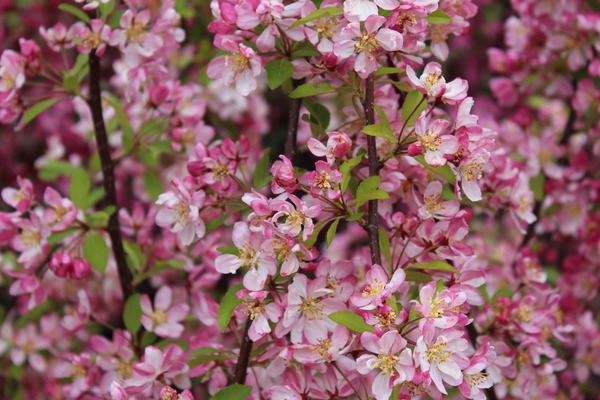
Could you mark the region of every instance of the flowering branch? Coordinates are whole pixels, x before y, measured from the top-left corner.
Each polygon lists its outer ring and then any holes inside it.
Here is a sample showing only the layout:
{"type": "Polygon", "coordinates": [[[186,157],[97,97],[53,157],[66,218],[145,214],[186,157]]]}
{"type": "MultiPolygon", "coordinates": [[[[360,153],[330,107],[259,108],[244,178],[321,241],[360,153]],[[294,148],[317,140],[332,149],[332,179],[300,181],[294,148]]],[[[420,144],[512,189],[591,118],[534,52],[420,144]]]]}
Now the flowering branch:
{"type": "Polygon", "coordinates": [[[106,199],[107,206],[114,206],[114,210],[109,219],[108,228],[108,232],[111,239],[112,247],[117,266],[123,297],[125,300],[134,292],[132,282],[132,275],[127,265],[125,252],[122,241],[119,219],[115,184],[114,165],[111,155],[102,110],[100,80],[100,60],[94,49],[89,56],[90,82],[90,96],[88,100],[88,104],[92,114],[96,141],[101,162],[103,177],[103,183],[106,199]]]}
{"type": "MultiPolygon", "coordinates": [[[[290,105],[289,113],[288,128],[284,151],[284,154],[288,159],[293,160],[297,152],[297,138],[298,122],[301,104],[302,104],[302,98],[293,98],[290,105]]],[[[292,80],[294,89],[304,83],[304,79],[297,80],[292,80]]]]}

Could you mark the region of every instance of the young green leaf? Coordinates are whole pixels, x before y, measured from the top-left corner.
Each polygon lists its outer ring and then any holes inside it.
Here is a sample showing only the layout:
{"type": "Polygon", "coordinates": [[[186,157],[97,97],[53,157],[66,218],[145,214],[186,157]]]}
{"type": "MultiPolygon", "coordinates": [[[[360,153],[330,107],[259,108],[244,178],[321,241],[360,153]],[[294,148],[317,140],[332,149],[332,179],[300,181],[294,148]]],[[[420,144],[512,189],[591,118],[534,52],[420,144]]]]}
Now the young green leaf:
{"type": "Polygon", "coordinates": [[[454,184],[456,180],[456,176],[448,164],[446,164],[440,167],[434,167],[428,164],[425,160],[423,155],[419,155],[414,157],[417,161],[433,172],[447,180],[450,184],[454,184]]]}
{"type": "Polygon", "coordinates": [[[252,387],[245,385],[236,384],[225,387],[215,394],[212,398],[212,400],[245,400],[250,394],[252,387]]]}
{"type": "Polygon", "coordinates": [[[390,241],[388,235],[383,227],[379,226],[378,229],[379,244],[382,253],[385,257],[388,264],[388,265],[392,265],[391,248],[390,241]]]}
{"type": "Polygon", "coordinates": [[[313,56],[320,56],[321,54],[314,45],[307,41],[304,41],[295,46],[290,57],[294,59],[313,56]]]}
{"type": "Polygon", "coordinates": [[[242,284],[238,284],[230,288],[225,295],[219,307],[217,317],[218,323],[222,331],[225,332],[226,330],[234,310],[238,305],[242,304],[242,300],[237,298],[236,295],[239,290],[244,288],[242,284]]]}
{"type": "Polygon", "coordinates": [[[219,354],[207,354],[191,359],[188,363],[189,368],[193,368],[199,365],[207,363],[212,361],[219,360],[227,360],[234,359],[235,357],[231,355],[219,354]]]}
{"type": "Polygon", "coordinates": [[[338,311],[327,316],[335,322],[353,331],[361,333],[368,331],[370,332],[374,332],[373,326],[367,325],[364,321],[362,317],[350,311],[338,311]]]}
{"type": "Polygon", "coordinates": [[[536,200],[541,202],[544,198],[544,189],[545,175],[541,173],[531,178],[529,182],[530,183],[530,187],[532,191],[534,194],[536,200]]]}
{"type": "Polygon", "coordinates": [[[427,107],[427,102],[422,93],[417,90],[413,90],[409,92],[403,104],[401,113],[403,122],[406,127],[413,126],[416,120],[427,107]]]}
{"type": "Polygon", "coordinates": [[[303,99],[303,104],[309,111],[312,119],[321,127],[326,130],[328,128],[330,121],[330,113],[328,109],[320,103],[314,102],[308,98],[303,99]]]}
{"type": "Polygon", "coordinates": [[[425,262],[415,263],[407,268],[416,269],[431,270],[444,271],[458,273],[458,272],[454,267],[447,263],[442,261],[437,260],[430,262],[425,262]]]}
{"type": "Polygon", "coordinates": [[[104,99],[112,106],[115,112],[116,117],[122,129],[123,133],[122,141],[123,145],[123,151],[128,152],[132,149],[134,142],[134,138],[135,134],[132,127],[126,114],[120,105],[118,100],[113,97],[105,97],[104,99]]]}
{"type": "Polygon", "coordinates": [[[65,161],[60,161],[50,160],[42,166],[38,173],[39,179],[46,181],[51,181],[63,175],[68,175],[72,174],[77,167],[74,165],[65,161]]]}
{"type": "Polygon", "coordinates": [[[288,28],[288,30],[320,18],[334,16],[343,14],[343,10],[341,8],[329,7],[325,7],[327,8],[318,9],[314,11],[307,16],[296,21],[288,28]]]}
{"type": "Polygon", "coordinates": [[[141,319],[142,313],[140,301],[141,296],[139,293],[135,293],[128,298],[125,304],[123,315],[123,321],[125,326],[127,330],[135,336],[141,327],[141,319]]]}
{"type": "Polygon", "coordinates": [[[153,201],[156,201],[160,195],[164,192],[164,187],[159,179],[157,174],[152,172],[148,171],[144,175],[144,184],[147,192],[150,197],[153,201]]]}
{"type": "Polygon", "coordinates": [[[220,246],[222,247],[218,247],[217,250],[218,251],[224,254],[229,254],[239,256],[239,249],[235,246],[220,246]]]}
{"type": "Polygon", "coordinates": [[[389,67],[380,67],[380,68],[376,70],[373,74],[375,76],[379,76],[383,75],[401,73],[405,71],[405,69],[403,68],[389,67]]]}
{"type": "Polygon", "coordinates": [[[61,99],[57,98],[53,98],[51,99],[45,100],[38,103],[28,109],[25,112],[23,116],[23,124],[25,125],[27,124],[37,117],[40,113],[44,111],[56,103],[56,102],[61,99]]]}
{"type": "Polygon", "coordinates": [[[328,229],[326,238],[327,240],[327,246],[328,248],[331,244],[337,230],[338,224],[340,219],[338,218],[333,221],[333,222],[328,229]]]}
{"type": "Polygon", "coordinates": [[[340,170],[343,176],[343,179],[341,185],[341,190],[343,193],[346,189],[350,180],[351,176],[350,172],[354,167],[360,163],[364,155],[362,154],[346,161],[341,165],[340,170]]]}
{"type": "Polygon", "coordinates": [[[300,98],[312,96],[320,94],[335,92],[339,89],[333,87],[328,83],[305,83],[307,84],[300,85],[289,94],[289,98],[300,98]]]}
{"type": "Polygon", "coordinates": [[[275,59],[266,64],[265,69],[267,73],[267,80],[269,88],[273,90],[280,86],[284,82],[291,77],[294,71],[293,65],[289,60],[285,59],[275,59]]]}
{"type": "Polygon", "coordinates": [[[368,125],[363,128],[362,131],[364,133],[371,136],[381,137],[386,139],[392,143],[397,143],[398,141],[389,126],[383,123],[377,123],[379,124],[368,125]]]}
{"type": "Polygon", "coordinates": [[[269,154],[269,148],[265,149],[263,157],[257,162],[253,178],[253,184],[254,188],[259,189],[268,183],[265,179],[269,174],[269,167],[270,163],[269,154]]]}
{"type": "Polygon", "coordinates": [[[87,236],[84,241],[82,247],[84,257],[94,269],[101,273],[104,273],[108,261],[109,253],[108,247],[103,237],[96,233],[92,233],[87,236]]]}
{"type": "Polygon", "coordinates": [[[438,9],[434,11],[426,17],[427,21],[431,24],[444,24],[452,21],[452,19],[449,15],[438,9]]]}
{"type": "Polygon", "coordinates": [[[429,275],[421,272],[410,270],[406,270],[406,278],[405,280],[410,282],[427,283],[431,281],[432,281],[432,277],[429,275]]]}
{"type": "Polygon", "coordinates": [[[89,23],[90,19],[88,15],[83,11],[77,7],[69,4],[63,3],[58,6],[59,9],[67,12],[70,13],[75,16],[80,20],[84,22],[89,23]]]}
{"type": "Polygon", "coordinates": [[[87,172],[82,168],[77,168],[72,174],[69,186],[69,197],[78,209],[85,210],[87,206],[87,201],[90,188],[90,181],[87,172]]]}

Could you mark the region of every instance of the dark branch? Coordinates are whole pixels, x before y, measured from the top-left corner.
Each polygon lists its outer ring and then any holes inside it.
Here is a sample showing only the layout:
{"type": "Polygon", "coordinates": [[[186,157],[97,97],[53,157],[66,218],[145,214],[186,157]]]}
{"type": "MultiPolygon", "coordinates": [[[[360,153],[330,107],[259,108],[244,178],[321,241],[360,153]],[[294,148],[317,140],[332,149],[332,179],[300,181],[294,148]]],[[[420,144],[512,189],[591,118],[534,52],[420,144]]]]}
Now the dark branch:
{"type": "Polygon", "coordinates": [[[116,262],[124,301],[133,293],[132,275],[127,265],[126,256],[123,245],[118,217],[118,208],[115,184],[114,167],[113,161],[111,156],[105,124],[103,118],[100,81],[101,77],[100,70],[100,59],[93,50],[89,56],[90,80],[90,96],[88,102],[92,115],[97,146],[101,162],[106,205],[115,207],[115,210],[109,218],[108,231],[112,244],[112,249],[116,262]]]}
{"type": "MultiPolygon", "coordinates": [[[[378,236],[378,201],[376,199],[368,201],[368,215],[366,228],[369,238],[369,244],[372,263],[381,265],[382,262],[378,236]]],[[[374,81],[371,75],[366,80],[364,101],[363,105],[365,112],[365,125],[371,125],[375,123],[374,96],[374,81]]],[[[368,134],[367,138],[369,169],[369,176],[378,176],[380,166],[376,146],[376,140],[374,136],[368,134]]]]}
{"type": "Polygon", "coordinates": [[[250,355],[253,345],[253,341],[249,338],[248,333],[250,327],[252,323],[250,316],[248,318],[245,324],[242,339],[238,361],[236,365],[235,373],[234,378],[234,383],[241,384],[243,385],[245,383],[247,374],[247,370],[250,359],[250,355]]]}
{"type": "MultiPolygon", "coordinates": [[[[295,98],[291,100],[289,113],[288,126],[287,134],[284,151],[285,156],[292,161],[295,156],[297,152],[297,138],[298,122],[301,104],[302,104],[302,98],[295,98]]],[[[293,88],[297,87],[304,83],[304,79],[297,80],[293,79],[293,88]]]]}

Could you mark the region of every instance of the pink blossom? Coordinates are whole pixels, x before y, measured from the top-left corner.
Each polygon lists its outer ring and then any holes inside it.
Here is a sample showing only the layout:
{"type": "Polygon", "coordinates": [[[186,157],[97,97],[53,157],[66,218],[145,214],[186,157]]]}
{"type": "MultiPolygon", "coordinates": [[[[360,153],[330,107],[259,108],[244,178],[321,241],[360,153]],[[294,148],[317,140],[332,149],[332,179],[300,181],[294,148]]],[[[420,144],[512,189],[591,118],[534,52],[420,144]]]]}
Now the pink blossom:
{"type": "Polygon", "coordinates": [[[182,245],[186,246],[192,243],[196,237],[202,238],[205,233],[205,224],[199,214],[201,209],[204,205],[206,196],[204,190],[192,191],[186,187],[185,183],[174,179],[170,184],[175,188],[175,192],[169,191],[161,194],[156,203],[163,206],[156,216],[156,224],[164,228],[169,228],[171,232],[179,234],[179,239],[182,245]]]}
{"type": "Polygon", "coordinates": [[[266,296],[270,293],[267,291],[258,291],[254,292],[242,289],[235,295],[239,298],[244,300],[244,304],[240,307],[243,313],[248,315],[252,322],[248,332],[250,339],[255,342],[271,332],[271,328],[269,324],[269,320],[274,323],[277,323],[283,314],[283,308],[276,302],[266,302],[266,296]]]}
{"type": "Polygon", "coordinates": [[[268,277],[275,275],[277,268],[275,259],[264,250],[262,244],[264,240],[260,234],[252,233],[246,223],[242,222],[237,222],[234,226],[232,238],[234,244],[238,249],[239,255],[224,254],[216,258],[215,263],[215,267],[217,271],[224,274],[229,273],[234,273],[240,268],[245,268],[248,270],[244,276],[243,281],[246,288],[250,290],[257,291],[262,290],[268,277]]]}
{"type": "Polygon", "coordinates": [[[383,305],[384,300],[389,299],[398,289],[404,282],[406,275],[403,269],[397,269],[390,279],[382,267],[375,263],[367,272],[365,278],[366,287],[359,293],[355,293],[351,299],[352,303],[359,308],[365,310],[371,310],[383,305]]]}
{"type": "Polygon", "coordinates": [[[422,74],[418,79],[411,65],[407,65],[406,70],[407,77],[414,87],[422,93],[432,98],[438,98],[442,96],[446,89],[446,83],[445,79],[442,75],[441,65],[436,62],[431,62],[426,65],[422,74]]]}
{"type": "Polygon", "coordinates": [[[328,137],[327,146],[325,146],[319,141],[313,138],[309,138],[307,144],[311,153],[318,157],[326,157],[329,164],[332,165],[336,159],[343,158],[347,153],[352,145],[352,141],[346,133],[333,131],[334,132],[327,132],[328,137]]]}
{"type": "Polygon", "coordinates": [[[63,278],[68,276],[73,279],[84,279],[88,277],[91,272],[91,265],[86,260],[79,258],[73,259],[69,253],[58,253],[52,257],[49,264],[49,268],[58,276],[63,278]]]}
{"type": "Polygon", "coordinates": [[[270,168],[270,172],[274,177],[271,183],[271,189],[274,194],[279,194],[284,192],[293,193],[298,187],[299,183],[293,166],[290,160],[285,155],[280,155],[281,161],[279,160],[275,161],[270,168]]]}
{"type": "Polygon", "coordinates": [[[423,205],[420,206],[418,211],[419,215],[422,219],[432,218],[445,219],[452,217],[458,212],[460,206],[458,202],[454,201],[441,201],[442,195],[442,183],[438,181],[434,181],[429,183],[423,195],[423,205]]]}
{"type": "Polygon", "coordinates": [[[323,161],[317,161],[315,165],[316,167],[315,171],[310,172],[308,179],[311,186],[311,195],[316,198],[320,196],[325,196],[332,200],[336,200],[341,196],[341,192],[339,189],[343,176],[338,170],[332,168],[330,165],[323,161]]]}
{"type": "Polygon", "coordinates": [[[412,143],[410,146],[415,148],[412,152],[413,154],[418,152],[416,148],[420,148],[427,163],[434,167],[438,167],[444,165],[447,161],[444,155],[452,154],[457,151],[459,146],[457,138],[452,135],[444,135],[443,133],[449,125],[449,121],[442,119],[435,119],[432,121],[428,121],[425,110],[415,122],[415,133],[418,138],[418,142],[412,143]]]}
{"type": "Polygon", "coordinates": [[[20,176],[17,176],[17,181],[19,188],[18,190],[13,188],[7,187],[2,190],[1,195],[5,203],[11,206],[21,213],[26,212],[33,204],[35,200],[33,190],[33,186],[30,180],[21,178],[20,176]]]}
{"type": "Polygon", "coordinates": [[[147,331],[156,333],[158,336],[172,338],[179,338],[185,327],[180,322],[188,315],[190,307],[184,303],[172,305],[173,296],[172,291],[168,286],[162,286],[156,294],[153,308],[148,295],[144,293],[141,297],[140,302],[143,314],[140,319],[144,327],[147,331]]]}
{"type": "Polygon", "coordinates": [[[236,90],[241,96],[248,96],[257,86],[256,78],[260,75],[262,69],[260,59],[251,48],[228,38],[215,38],[215,46],[231,53],[229,55],[221,56],[214,59],[209,65],[207,71],[207,75],[212,79],[222,79],[226,85],[232,85],[234,82],[236,90]]]}
{"type": "Polygon", "coordinates": [[[433,281],[421,288],[419,295],[420,304],[415,302],[413,309],[422,313],[424,318],[418,323],[422,330],[423,324],[430,323],[439,328],[444,329],[451,328],[458,324],[465,326],[468,321],[467,317],[460,313],[460,307],[465,303],[467,296],[464,292],[460,292],[444,289],[438,293],[436,290],[436,283],[433,281]]]}
{"type": "Polygon", "coordinates": [[[12,238],[10,245],[16,251],[21,253],[17,261],[25,265],[26,268],[33,266],[39,261],[48,253],[49,249],[48,237],[50,236],[50,229],[35,212],[29,212],[29,220],[25,219],[16,219],[13,224],[20,229],[20,233],[12,238]]]}
{"type": "Polygon", "coordinates": [[[357,370],[362,374],[367,374],[376,369],[380,370],[372,383],[372,393],[377,400],[385,400],[389,399],[394,387],[406,381],[410,381],[413,377],[415,372],[411,350],[406,348],[407,342],[397,331],[393,330],[387,332],[380,337],[370,332],[364,332],[361,336],[361,343],[365,349],[374,354],[368,354],[360,356],[357,360],[357,370]]]}
{"type": "Polygon", "coordinates": [[[74,222],[77,217],[78,210],[71,200],[61,197],[59,193],[50,187],[47,187],[44,193],[44,201],[54,209],[44,209],[43,221],[50,226],[53,232],[59,232],[65,230],[70,224],[74,222]]]}
{"type": "Polygon", "coordinates": [[[0,92],[17,90],[21,88],[25,82],[25,60],[23,56],[11,50],[5,50],[0,57],[0,92]]]}
{"type": "Polygon", "coordinates": [[[135,364],[133,367],[134,376],[124,382],[125,391],[129,394],[148,396],[152,396],[158,393],[161,387],[165,384],[175,383],[179,387],[183,389],[189,388],[191,384],[188,374],[189,368],[185,362],[179,361],[183,354],[180,347],[174,344],[170,344],[162,351],[158,348],[154,346],[149,346],[145,348],[144,355],[141,362],[135,364]]]}
{"type": "Polygon", "coordinates": [[[308,240],[314,229],[313,218],[318,218],[321,214],[323,207],[322,205],[316,205],[309,207],[304,201],[291,194],[287,197],[292,201],[293,205],[284,198],[279,198],[272,201],[270,205],[272,209],[277,210],[273,216],[272,221],[281,232],[285,235],[289,235],[292,237],[299,236],[302,232],[302,240],[308,240]]]}
{"type": "Polygon", "coordinates": [[[111,45],[120,45],[121,49],[131,50],[145,57],[150,57],[159,49],[163,46],[163,41],[159,34],[146,30],[150,21],[151,15],[149,9],[138,12],[127,9],[120,19],[120,24],[121,30],[114,31],[111,37],[111,45]]]}
{"type": "Polygon", "coordinates": [[[82,43],[77,45],[78,52],[82,54],[89,54],[94,49],[96,53],[100,57],[105,51],[108,43],[111,37],[111,28],[107,25],[105,25],[103,21],[98,19],[92,19],[90,22],[91,29],[86,26],[82,26],[77,33],[77,39],[82,43]]]}
{"type": "Polygon", "coordinates": [[[392,52],[401,50],[403,45],[403,37],[399,32],[386,28],[379,28],[385,23],[385,18],[377,15],[372,15],[365,19],[364,26],[366,32],[362,32],[358,23],[352,23],[343,28],[341,34],[341,40],[334,43],[333,50],[334,54],[341,59],[345,59],[351,57],[355,57],[354,64],[354,69],[361,78],[365,79],[378,68],[377,56],[384,51],[388,51],[392,52]]]}

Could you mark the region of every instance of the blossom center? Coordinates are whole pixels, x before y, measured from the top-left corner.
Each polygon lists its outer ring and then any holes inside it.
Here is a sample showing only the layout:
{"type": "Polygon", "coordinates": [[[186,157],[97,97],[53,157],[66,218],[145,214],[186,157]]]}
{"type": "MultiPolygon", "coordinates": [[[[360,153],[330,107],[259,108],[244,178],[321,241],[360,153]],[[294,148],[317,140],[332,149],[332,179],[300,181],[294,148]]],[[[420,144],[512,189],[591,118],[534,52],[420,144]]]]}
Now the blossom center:
{"type": "Polygon", "coordinates": [[[283,240],[279,239],[275,239],[273,242],[273,249],[278,259],[281,260],[285,261],[288,259],[291,252],[291,248],[287,242],[283,240]]]}
{"type": "Polygon", "coordinates": [[[93,49],[97,48],[100,44],[101,41],[100,36],[98,33],[90,32],[83,38],[83,46],[88,49],[93,49]]]}
{"type": "Polygon", "coordinates": [[[445,207],[440,204],[440,200],[441,194],[437,193],[439,194],[433,194],[429,196],[424,196],[424,200],[427,211],[431,214],[432,214],[443,209],[445,209],[445,207]]]}
{"type": "Polygon", "coordinates": [[[122,361],[117,368],[117,373],[122,377],[120,378],[126,379],[130,378],[133,375],[132,370],[132,366],[130,361],[122,361]]]}
{"type": "Polygon", "coordinates": [[[365,297],[369,297],[373,298],[379,295],[379,294],[384,288],[384,284],[379,279],[375,278],[374,280],[373,278],[373,283],[368,284],[363,290],[361,295],[365,297]]]}
{"type": "Polygon", "coordinates": [[[178,202],[172,209],[179,217],[178,216],[177,222],[182,225],[185,225],[189,217],[190,210],[188,206],[182,202],[178,202]]]}
{"type": "Polygon", "coordinates": [[[522,322],[529,322],[532,320],[533,316],[533,311],[531,307],[527,305],[521,305],[518,312],[516,316],[516,318],[522,322]]]}
{"type": "Polygon", "coordinates": [[[261,301],[257,300],[248,300],[246,303],[246,308],[245,312],[249,317],[252,320],[256,319],[265,309],[264,306],[261,301]]]}
{"type": "Polygon", "coordinates": [[[403,31],[408,27],[411,27],[415,25],[416,25],[416,19],[415,15],[411,12],[410,11],[408,12],[403,12],[399,14],[396,21],[396,24],[402,32],[403,31]]]}
{"type": "Polygon", "coordinates": [[[318,339],[318,344],[316,345],[309,345],[309,348],[313,351],[311,352],[316,353],[323,357],[327,357],[328,356],[328,352],[334,342],[330,339],[318,339]]]}
{"type": "Polygon", "coordinates": [[[322,318],[323,304],[321,304],[320,299],[316,298],[304,299],[303,297],[300,308],[305,318],[309,320],[321,320],[322,318]]]}
{"type": "Polygon", "coordinates": [[[379,354],[374,364],[374,368],[378,368],[383,372],[380,372],[384,375],[393,375],[395,372],[395,368],[399,361],[399,357],[388,354],[379,354]]]}
{"type": "Polygon", "coordinates": [[[377,50],[381,47],[378,41],[373,34],[363,34],[360,40],[356,43],[354,45],[355,52],[358,53],[366,52],[371,53],[377,50]]]}
{"type": "Polygon", "coordinates": [[[426,352],[426,356],[430,363],[438,362],[443,364],[451,354],[451,353],[446,350],[447,343],[442,343],[435,344],[429,348],[426,352]]]}
{"type": "Polygon", "coordinates": [[[134,42],[139,43],[143,38],[142,34],[143,35],[146,25],[143,23],[139,22],[135,22],[135,23],[129,26],[126,30],[127,39],[134,42]]]}
{"type": "Polygon", "coordinates": [[[250,268],[256,265],[255,258],[256,254],[255,250],[251,248],[248,246],[245,247],[237,249],[239,250],[239,254],[238,258],[242,265],[240,266],[250,268]]]}
{"type": "Polygon", "coordinates": [[[165,310],[161,309],[157,309],[157,310],[150,313],[150,317],[152,321],[155,325],[159,325],[164,324],[167,322],[168,316],[167,312],[165,310]]]}
{"type": "Polygon", "coordinates": [[[320,171],[315,178],[315,186],[322,189],[330,189],[332,188],[331,181],[330,183],[331,176],[325,171],[320,171]]]}
{"type": "Polygon", "coordinates": [[[339,24],[338,20],[334,18],[328,18],[324,17],[320,18],[316,21],[315,26],[316,30],[320,36],[328,38],[332,38],[334,34],[336,28],[339,24]]]}
{"type": "Polygon", "coordinates": [[[420,139],[420,141],[423,147],[431,151],[436,151],[438,146],[440,145],[442,141],[441,138],[437,132],[431,131],[426,131],[426,132],[420,139]]]}
{"type": "Polygon", "coordinates": [[[20,238],[27,248],[28,247],[35,245],[39,243],[41,239],[41,235],[40,233],[33,230],[30,230],[26,229],[25,231],[24,229],[20,235],[20,238]]]}
{"type": "Polygon", "coordinates": [[[234,54],[226,55],[226,64],[231,66],[236,74],[241,72],[248,68],[249,64],[249,59],[239,52],[234,54]]]}
{"type": "Polygon", "coordinates": [[[213,170],[213,177],[216,181],[220,181],[224,178],[229,175],[229,171],[226,165],[220,162],[219,161],[213,170]]]}
{"type": "Polygon", "coordinates": [[[478,387],[483,384],[487,381],[487,375],[484,373],[478,373],[474,374],[464,374],[464,377],[469,386],[474,387],[478,387]]]}

